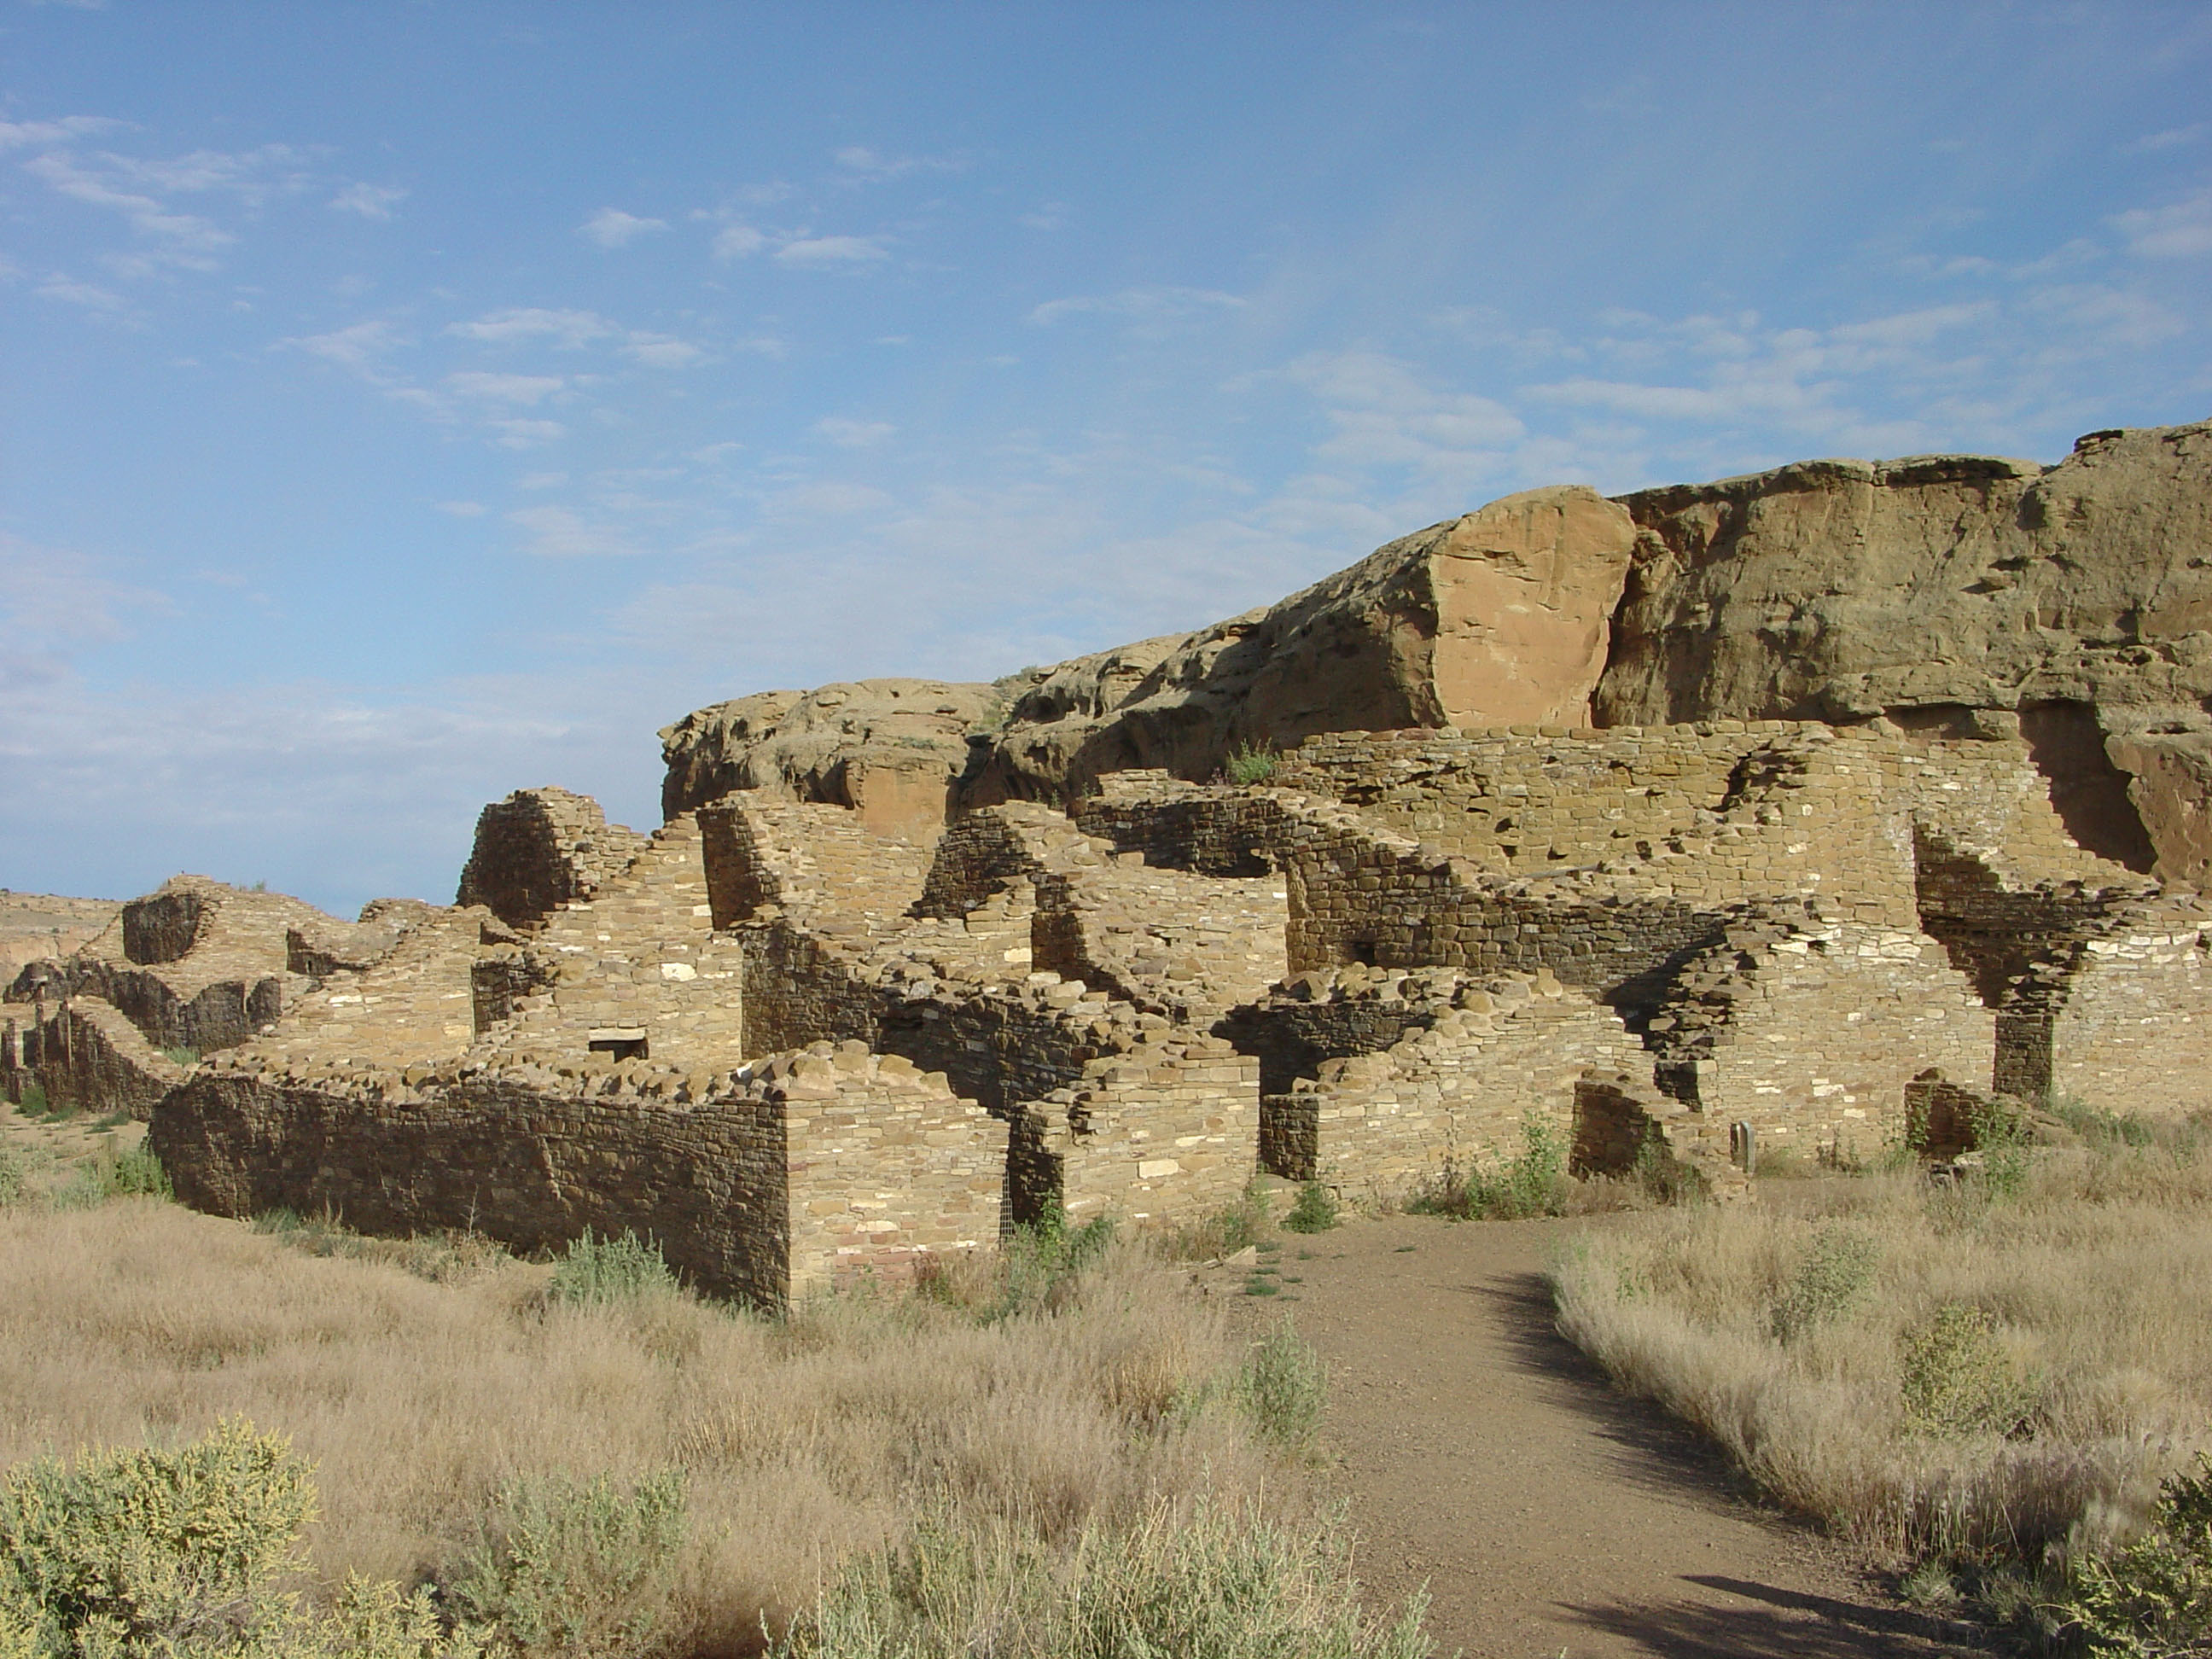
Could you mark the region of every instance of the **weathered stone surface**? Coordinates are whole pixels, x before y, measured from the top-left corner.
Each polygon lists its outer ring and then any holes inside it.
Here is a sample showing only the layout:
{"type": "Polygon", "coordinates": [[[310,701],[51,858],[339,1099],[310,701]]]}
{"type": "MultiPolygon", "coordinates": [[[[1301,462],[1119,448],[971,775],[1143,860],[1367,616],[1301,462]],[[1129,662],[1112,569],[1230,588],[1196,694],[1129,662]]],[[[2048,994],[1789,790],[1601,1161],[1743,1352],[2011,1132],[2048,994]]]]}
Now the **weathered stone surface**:
{"type": "Polygon", "coordinates": [[[878,833],[929,838],[945,823],[955,784],[969,765],[969,735],[993,724],[1003,708],[1003,694],[994,685],[912,679],[881,679],[827,685],[808,692],[769,691],[700,709],[659,732],[667,773],[663,789],[663,812],[670,818],[742,788],[777,799],[833,804],[853,809],[878,833]]]}
{"type": "Polygon", "coordinates": [[[550,787],[516,792],[482,810],[471,855],[462,874],[455,902],[457,906],[484,905],[509,927],[533,927],[567,902],[589,900],[600,884],[621,872],[645,844],[645,837],[623,825],[608,823],[597,800],[550,787]]]}
{"type": "Polygon", "coordinates": [[[1388,544],[1357,564],[1279,603],[1183,636],[1150,640],[1036,672],[960,793],[964,805],[1014,799],[1065,800],[1084,793],[1101,774],[1153,767],[1194,781],[1210,775],[1234,748],[1287,746],[1317,732],[1520,721],[1582,726],[1606,655],[1607,623],[1627,570],[1633,530],[1624,511],[1583,486],[1526,491],[1388,544]]]}
{"type": "Polygon", "coordinates": [[[2203,816],[2212,724],[2212,423],[2091,434],[2058,466],[1979,457],[1807,462],[1746,477],[1650,490],[1621,498],[1638,527],[1635,566],[1613,627],[1612,657],[1594,701],[1600,724],[1650,724],[1726,716],[1858,721],[1884,715],[1908,728],[1961,738],[2021,733],[2051,779],[2062,815],[2090,850],[2172,878],[2201,879],[2212,866],[2203,816]]]}

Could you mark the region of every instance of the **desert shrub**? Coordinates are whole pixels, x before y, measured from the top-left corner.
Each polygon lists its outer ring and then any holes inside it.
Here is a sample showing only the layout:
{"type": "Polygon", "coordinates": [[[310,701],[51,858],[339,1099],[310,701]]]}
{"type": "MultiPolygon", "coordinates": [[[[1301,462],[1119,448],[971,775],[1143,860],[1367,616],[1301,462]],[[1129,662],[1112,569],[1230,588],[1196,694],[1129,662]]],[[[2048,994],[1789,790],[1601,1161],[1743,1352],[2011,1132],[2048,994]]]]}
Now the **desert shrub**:
{"type": "Polygon", "coordinates": [[[676,1293],[679,1285],[657,1246],[626,1231],[618,1237],[599,1238],[587,1227],[580,1237],[566,1244],[557,1259],[547,1293],[553,1301],[571,1305],[599,1305],[638,1297],[676,1293]]]}
{"type": "Polygon", "coordinates": [[[1280,758],[1273,750],[1261,746],[1246,744],[1231,750],[1225,757],[1223,765],[1224,774],[1231,783],[1244,787],[1256,786],[1275,775],[1280,758]]]}
{"type": "Polygon", "coordinates": [[[21,1202],[27,1187],[27,1162],[19,1152],[0,1144],[0,1209],[21,1202]]]}
{"type": "Polygon", "coordinates": [[[1113,1219],[1101,1215],[1071,1230],[1063,1212],[1054,1208],[1038,1221],[1018,1228],[1002,1242],[995,1263],[987,1264],[980,1286],[962,1293],[952,1275],[934,1277],[929,1283],[944,1290],[939,1298],[952,1301],[988,1322],[1054,1312],[1070,1304],[1079,1294],[1084,1274],[1101,1261],[1115,1240],[1113,1219]]]}
{"type": "Polygon", "coordinates": [[[42,1084],[34,1079],[24,1081],[20,1089],[21,1098],[16,1109],[27,1117],[41,1118],[54,1115],[54,1109],[51,1106],[47,1094],[42,1084]]]}
{"type": "Polygon", "coordinates": [[[1162,1240],[1170,1254],[1182,1260],[1218,1260],[1267,1242],[1273,1227],[1266,1188],[1256,1180],[1246,1187],[1236,1202],[1194,1222],[1172,1225],[1163,1231],[1162,1240]]]}
{"type": "Polygon", "coordinates": [[[163,1047],[160,1051],[164,1056],[173,1063],[183,1066],[197,1066],[201,1057],[198,1048],[187,1046],[163,1047]]]}
{"type": "Polygon", "coordinates": [[[2049,1104],[2051,1114],[2089,1144],[2141,1147],[2154,1145],[2158,1137],[2155,1125],[2139,1114],[2118,1112],[2091,1105],[2075,1096],[2055,1095],[2049,1104]]]}
{"type": "Polygon", "coordinates": [[[1304,1182],[1293,1205],[1280,1224],[1285,1230],[1307,1235],[1333,1230],[1339,1223],[1338,1207],[1334,1194],[1326,1184],[1317,1180],[1304,1182]]]}
{"type": "Polygon", "coordinates": [[[1299,1453],[1310,1448],[1317,1434],[1326,1402],[1326,1370],[1316,1352],[1298,1337],[1287,1314],[1281,1322],[1252,1346],[1237,1374],[1235,1395],[1266,1438],[1288,1452],[1299,1453]]]}
{"type": "Polygon", "coordinates": [[[1407,1206],[1410,1211],[1464,1218],[1512,1220],[1563,1212],[1567,1188],[1565,1147],[1556,1128],[1533,1118],[1523,1124],[1522,1146],[1518,1154],[1492,1170],[1476,1163],[1462,1174],[1455,1164],[1447,1164],[1439,1178],[1417,1193],[1407,1206]]]}
{"type": "Polygon", "coordinates": [[[2212,1455],[2200,1454],[2193,1473],[2179,1473],[2164,1481],[2156,1512],[2146,1533],[2124,1548],[2105,1553],[2086,1553],[2076,1564],[2069,1594],[2055,1610],[2092,1650],[2127,1655],[2129,1659],[2172,1659],[2212,1651],[2212,1455]]]}
{"type": "Polygon", "coordinates": [[[349,1575],[325,1617],[306,1613],[287,1584],[306,1565],[299,1535],[317,1512],[312,1470],[281,1435],[258,1433],[244,1419],[228,1419],[201,1441],[174,1450],[123,1449],[83,1454],[73,1467],[46,1458],[11,1469],[0,1490],[0,1659],[477,1659],[480,1650],[470,1634],[446,1635],[427,1593],[349,1575]]]}
{"type": "Polygon", "coordinates": [[[1784,1293],[1776,1300],[1770,1320],[1775,1340],[1788,1345],[1820,1325],[1843,1317],[1863,1300],[1873,1282],[1881,1255],[1874,1239],[1856,1230],[1831,1223],[1818,1229],[1784,1293]]]}
{"type": "Polygon", "coordinates": [[[167,1199],[174,1197],[171,1183],[158,1156],[152,1148],[143,1145],[122,1151],[101,1168],[103,1184],[109,1196],[145,1195],[167,1199]]]}
{"type": "Polygon", "coordinates": [[[616,1656],[647,1651],[665,1618],[677,1586],[686,1526],[685,1492],[680,1474],[669,1471],[641,1480],[625,1494],[603,1476],[584,1482],[562,1475],[519,1479],[501,1490],[484,1539],[444,1584],[447,1598],[465,1620],[486,1628],[531,1656],[616,1656]]]}
{"type": "Polygon", "coordinates": [[[1241,1659],[1295,1655],[1300,1659],[1424,1659],[1431,1651],[1418,1599],[1389,1620],[1365,1616],[1351,1571],[1352,1540],[1339,1516],[1297,1527],[1274,1521],[1252,1507],[1201,1499],[1186,1510],[1160,1504],[1128,1527],[1089,1526],[1066,1555],[1051,1551],[1022,1531],[924,1525],[905,1544],[848,1565],[795,1622],[776,1652],[780,1659],[965,1659],[973,1655],[1019,1655],[1024,1659],[1241,1659]]]}
{"type": "Polygon", "coordinates": [[[2030,1425],[2034,1389],[1997,1337],[1992,1316],[1982,1307],[1954,1304],[1940,1306],[1927,1320],[1901,1334],[1899,1361],[1900,1391],[1908,1420],[1919,1431],[1937,1435],[2021,1434],[2030,1425]]]}

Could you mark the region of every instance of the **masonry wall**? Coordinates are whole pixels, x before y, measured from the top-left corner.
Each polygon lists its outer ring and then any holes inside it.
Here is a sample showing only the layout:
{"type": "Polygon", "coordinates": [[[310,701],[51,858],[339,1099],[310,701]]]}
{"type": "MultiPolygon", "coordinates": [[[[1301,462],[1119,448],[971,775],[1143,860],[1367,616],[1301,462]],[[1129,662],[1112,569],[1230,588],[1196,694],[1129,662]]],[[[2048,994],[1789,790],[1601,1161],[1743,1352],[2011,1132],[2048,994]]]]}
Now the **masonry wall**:
{"type": "Polygon", "coordinates": [[[1103,1214],[1138,1221],[1194,1219],[1235,1202],[1256,1170],[1259,1062],[1218,1039],[1179,1032],[1166,1041],[1097,1060],[1086,1066],[1081,1082],[1048,1095],[1026,1110],[1039,1121],[1030,1129],[1048,1155],[1067,1218],[1078,1224],[1103,1214]]]}
{"type": "Polygon", "coordinates": [[[608,823],[597,801],[560,788],[520,790],[482,809],[470,857],[461,876],[455,902],[458,906],[483,905],[512,927],[533,927],[564,903],[589,899],[601,883],[619,872],[641,848],[646,837],[622,825],[608,823]]]}
{"type": "Polygon", "coordinates": [[[1527,1123],[1542,1123],[1565,1149],[1574,1126],[1576,1085],[1590,1066],[1650,1079],[1649,1060],[1613,1012],[1547,977],[1542,981],[1501,981],[1480,1006],[1452,1011],[1385,1050],[1325,1061],[1317,1075],[1262,1102],[1262,1161],[1272,1171],[1291,1179],[1321,1178],[1348,1189],[1391,1200],[1451,1164],[1462,1170],[1512,1158],[1521,1151],[1527,1123]]]}
{"type": "Polygon", "coordinates": [[[122,1111],[143,1121],[163,1096],[185,1077],[187,1069],[151,1046],[122,1012],[99,998],[81,995],[47,1010],[43,1023],[33,1017],[19,1030],[14,1019],[8,1021],[9,1044],[0,1051],[0,1082],[10,1101],[21,1103],[25,1084],[35,1080],[51,1103],[104,1113],[122,1111]]]}
{"type": "Polygon", "coordinates": [[[1988,1086],[1996,1046],[1996,1018],[1932,938],[1913,933],[1841,925],[1796,928],[1772,937],[1724,943],[1684,968],[1673,995],[1651,1022],[1655,1067],[1661,1082],[1714,1123],[1750,1122],[1765,1148],[1834,1149],[1863,1158],[1902,1136],[1905,1085],[1929,1066],[1968,1088],[1988,1086]]]}
{"type": "Polygon", "coordinates": [[[678,1273],[702,1291],[775,1306],[787,1289],[789,1243],[782,1109],[767,1099],[644,1107],[619,1098],[562,1098],[539,1090],[496,1081],[452,1085],[417,1099],[386,1100],[377,1091],[279,1084],[240,1075],[201,1074],[170,1095],[155,1114],[149,1138],[184,1202],[212,1213],[243,1217],[283,1206],[305,1214],[331,1209],[348,1225],[374,1235],[469,1228],[523,1252],[558,1247],[589,1229],[605,1236],[629,1230],[653,1239],[678,1273]]]}
{"type": "Polygon", "coordinates": [[[2053,1098],[2078,1100],[2103,1109],[2175,1117],[2212,1107],[2212,965],[2208,961],[2203,920],[2185,915],[2152,919],[2085,942],[2051,1027],[2050,1094],[2053,1098]]]}

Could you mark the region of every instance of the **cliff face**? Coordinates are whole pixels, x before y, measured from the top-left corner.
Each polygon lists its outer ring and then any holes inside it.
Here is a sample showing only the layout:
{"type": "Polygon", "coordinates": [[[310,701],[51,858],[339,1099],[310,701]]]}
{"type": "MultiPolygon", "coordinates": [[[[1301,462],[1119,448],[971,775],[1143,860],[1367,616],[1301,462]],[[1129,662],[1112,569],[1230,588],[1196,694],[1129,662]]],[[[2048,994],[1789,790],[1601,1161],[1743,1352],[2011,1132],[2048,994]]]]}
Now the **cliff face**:
{"type": "Polygon", "coordinates": [[[1961,456],[1805,462],[1752,477],[1642,491],[1611,502],[1579,486],[1527,491],[1405,538],[1281,603],[1196,631],[1141,641],[986,685],[890,680],[763,695],[701,711],[663,732],[671,814],[738,787],[854,806],[881,825],[927,836],[950,813],[1009,799],[1072,799],[1105,772],[1146,766],[1202,780],[1238,747],[1285,747],[1321,732],[1465,725],[1643,726],[1715,717],[1875,720],[1949,736],[2025,736],[2077,839],[2107,857],[2179,880],[2212,875],[2212,423],[2092,434],[2060,465],[1961,456]]]}
{"type": "Polygon", "coordinates": [[[1599,725],[1650,724],[1722,716],[1858,721],[1885,716],[1905,726],[1966,736],[2018,732],[2030,741],[2078,838],[2107,856],[2176,878],[2202,878],[2212,854],[2204,814],[2212,759],[2212,423],[2089,434],[2058,466],[1978,457],[1810,462],[1716,483],[1647,490],[1620,499],[1638,526],[1634,565],[1611,629],[1611,656],[1593,702],[1599,725]]]}
{"type": "Polygon", "coordinates": [[[942,823],[949,812],[1013,799],[1068,800],[1107,771],[1154,766],[1195,781],[1211,775],[1234,748],[1284,746],[1320,732],[1445,725],[1457,720],[1588,725],[1589,698],[1606,659],[1608,621],[1627,571],[1634,528],[1625,511],[1584,487],[1528,491],[1388,544],[1356,565],[1275,605],[1189,634],[1148,640],[987,685],[884,680],[761,695],[702,709],[664,731],[664,811],[673,815],[737,787],[854,806],[884,827],[920,831],[942,823]]]}

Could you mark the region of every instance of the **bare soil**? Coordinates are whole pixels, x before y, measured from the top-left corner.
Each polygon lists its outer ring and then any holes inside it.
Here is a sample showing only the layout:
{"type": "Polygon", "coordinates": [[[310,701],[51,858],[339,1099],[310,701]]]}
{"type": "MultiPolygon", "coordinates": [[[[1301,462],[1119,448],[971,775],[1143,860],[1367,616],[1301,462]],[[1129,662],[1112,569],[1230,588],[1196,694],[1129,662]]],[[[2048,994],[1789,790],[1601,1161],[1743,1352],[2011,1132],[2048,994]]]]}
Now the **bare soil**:
{"type": "Polygon", "coordinates": [[[1624,1397],[1555,1330],[1544,1267],[1575,1231],[1606,1219],[1464,1224],[1404,1217],[1357,1221],[1308,1239],[1286,1233],[1273,1274],[1251,1281],[1232,1267],[1213,1278],[1218,1292],[1238,1297],[1256,1326],[1288,1311],[1331,1370],[1326,1436],[1366,1548],[1360,1575],[1379,1601],[1426,1587],[1439,1652],[1484,1656],[1770,1656],[1810,1659],[1976,1652],[1970,1628],[1901,1607],[1838,1547],[1759,1503],[1716,1452],[1653,1405],[1624,1397]],[[1245,1297],[1244,1285],[1279,1277],[1280,1294],[1245,1297]]]}

